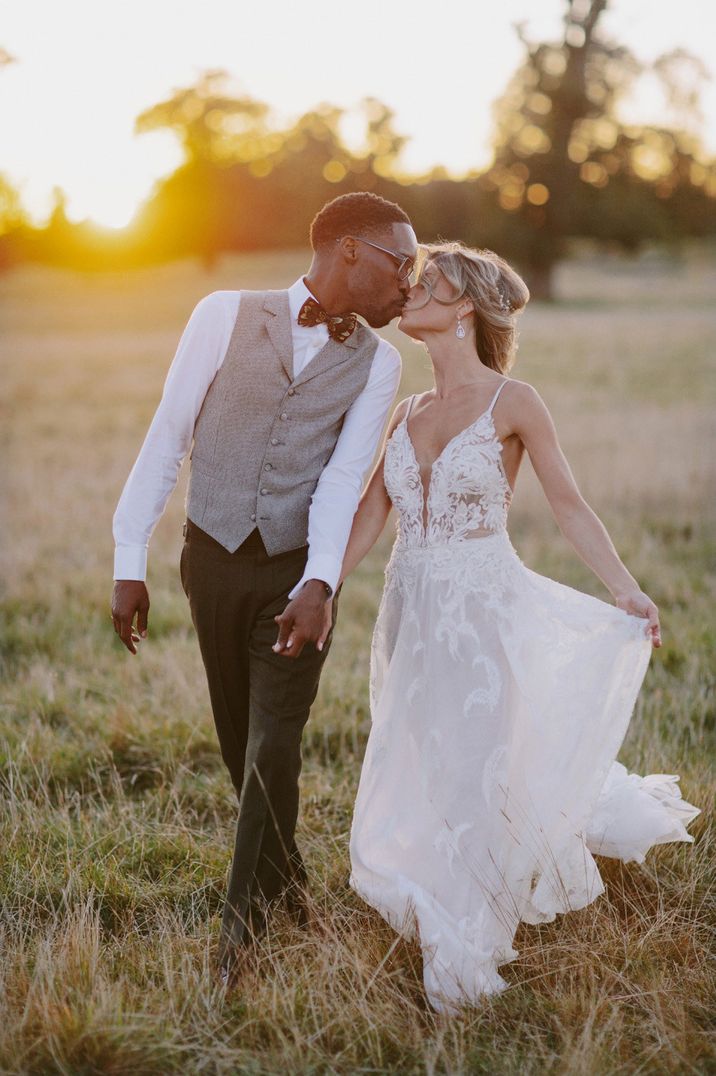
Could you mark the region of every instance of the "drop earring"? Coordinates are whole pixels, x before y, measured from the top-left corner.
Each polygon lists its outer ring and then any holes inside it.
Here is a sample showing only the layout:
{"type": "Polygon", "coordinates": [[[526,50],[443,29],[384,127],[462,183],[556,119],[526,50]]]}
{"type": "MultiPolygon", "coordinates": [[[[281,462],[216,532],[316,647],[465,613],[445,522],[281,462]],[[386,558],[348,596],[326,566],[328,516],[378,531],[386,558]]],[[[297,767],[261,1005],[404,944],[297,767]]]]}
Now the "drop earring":
{"type": "Polygon", "coordinates": [[[462,323],[460,316],[458,314],[457,321],[457,326],[455,332],[456,337],[460,339],[464,339],[466,334],[465,329],[462,323]]]}

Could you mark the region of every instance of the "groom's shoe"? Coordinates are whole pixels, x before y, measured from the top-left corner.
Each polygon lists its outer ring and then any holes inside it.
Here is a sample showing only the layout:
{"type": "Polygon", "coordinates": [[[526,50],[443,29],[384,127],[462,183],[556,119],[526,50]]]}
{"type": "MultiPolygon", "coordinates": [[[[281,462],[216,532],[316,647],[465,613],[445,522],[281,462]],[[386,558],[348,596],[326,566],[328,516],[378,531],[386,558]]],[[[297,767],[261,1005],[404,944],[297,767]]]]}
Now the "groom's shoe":
{"type": "Polygon", "coordinates": [[[291,918],[300,929],[309,929],[313,923],[314,918],[310,905],[310,899],[307,895],[302,883],[294,881],[284,891],[284,905],[291,918]]]}
{"type": "Polygon", "coordinates": [[[218,974],[219,985],[225,990],[232,990],[239,986],[251,955],[251,948],[245,944],[226,950],[219,965],[218,974]]]}

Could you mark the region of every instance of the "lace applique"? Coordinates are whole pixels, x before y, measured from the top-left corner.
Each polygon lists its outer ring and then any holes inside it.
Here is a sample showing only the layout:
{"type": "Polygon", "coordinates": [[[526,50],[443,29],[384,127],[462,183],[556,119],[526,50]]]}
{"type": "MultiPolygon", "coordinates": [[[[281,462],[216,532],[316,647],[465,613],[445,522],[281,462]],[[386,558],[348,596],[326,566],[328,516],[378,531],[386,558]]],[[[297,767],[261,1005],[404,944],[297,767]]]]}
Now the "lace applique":
{"type": "Polygon", "coordinates": [[[455,877],[454,861],[456,857],[462,857],[463,853],[460,848],[460,840],[464,833],[473,828],[473,823],[464,822],[452,828],[446,821],[433,841],[433,847],[438,853],[446,857],[448,870],[451,876],[455,877]]]}
{"type": "Polygon", "coordinates": [[[446,543],[452,544],[504,530],[512,494],[502,464],[502,446],[496,434],[491,412],[487,411],[453,438],[433,464],[426,496],[415,453],[405,419],[397,426],[386,446],[384,476],[386,488],[398,515],[398,539],[401,545],[430,547],[446,543]]]}

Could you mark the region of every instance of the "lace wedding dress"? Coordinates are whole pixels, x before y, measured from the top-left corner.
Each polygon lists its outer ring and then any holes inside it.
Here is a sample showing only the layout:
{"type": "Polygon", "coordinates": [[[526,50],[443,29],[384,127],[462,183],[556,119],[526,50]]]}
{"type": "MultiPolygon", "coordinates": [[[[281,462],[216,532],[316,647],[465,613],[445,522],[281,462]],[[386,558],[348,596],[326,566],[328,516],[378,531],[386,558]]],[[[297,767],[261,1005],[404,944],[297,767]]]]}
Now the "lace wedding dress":
{"type": "Polygon", "coordinates": [[[700,811],[682,799],[675,775],[637,776],[615,762],[652,652],[645,620],[533,572],[522,564],[507,535],[506,520],[511,496],[491,415],[503,382],[487,410],[449,442],[433,466],[426,495],[405,419],[398,425],[385,448],[385,485],[398,514],[398,535],[390,560],[371,651],[371,728],[357,796],[350,843],[352,887],[398,931],[418,938],[423,950],[425,989],[434,1009],[448,1012],[508,986],[496,968],[518,956],[511,943],[520,920],[535,924],[591,903],[604,889],[593,853],[641,862],[652,844],[692,840],[685,827],[700,811]]]}

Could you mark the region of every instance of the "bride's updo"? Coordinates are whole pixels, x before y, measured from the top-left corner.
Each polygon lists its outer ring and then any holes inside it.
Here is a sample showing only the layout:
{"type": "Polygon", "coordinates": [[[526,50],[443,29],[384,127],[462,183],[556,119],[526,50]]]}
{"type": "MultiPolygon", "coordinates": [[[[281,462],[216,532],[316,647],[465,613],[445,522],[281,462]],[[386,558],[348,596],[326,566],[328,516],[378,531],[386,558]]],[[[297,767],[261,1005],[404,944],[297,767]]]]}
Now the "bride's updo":
{"type": "Polygon", "coordinates": [[[434,244],[421,244],[422,268],[428,261],[436,265],[455,290],[457,297],[465,297],[472,302],[475,312],[475,340],[478,356],[485,365],[505,375],[514,362],[517,348],[516,316],[529,301],[529,290],[519,275],[500,257],[492,251],[469,248],[458,241],[434,244]]]}

